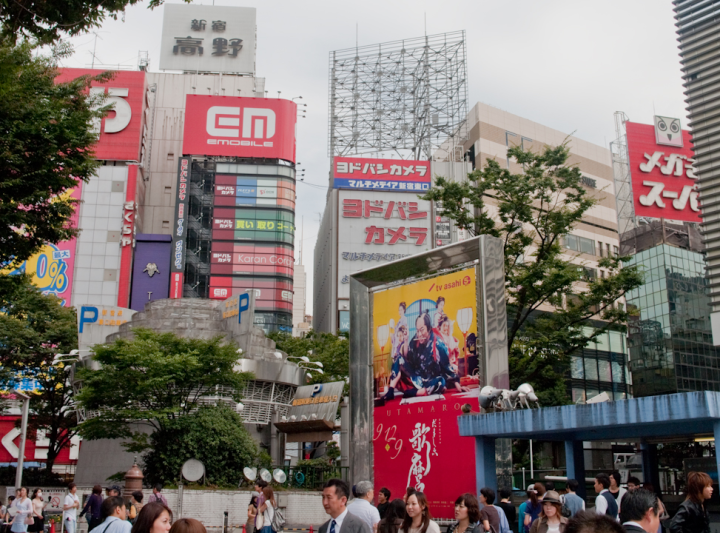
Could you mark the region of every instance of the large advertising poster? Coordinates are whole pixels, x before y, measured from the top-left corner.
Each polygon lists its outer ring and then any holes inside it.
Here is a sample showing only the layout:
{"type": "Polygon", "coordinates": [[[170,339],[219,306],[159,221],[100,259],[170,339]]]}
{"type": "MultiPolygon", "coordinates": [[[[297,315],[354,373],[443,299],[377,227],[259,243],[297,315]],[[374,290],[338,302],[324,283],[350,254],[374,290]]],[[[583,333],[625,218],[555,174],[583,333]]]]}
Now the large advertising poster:
{"type": "Polygon", "coordinates": [[[183,141],[183,155],[208,155],[240,157],[281,159],[295,163],[295,128],[297,117],[297,107],[294,102],[282,99],[255,98],[203,95],[187,95],[186,102],[183,141]]]}
{"type": "Polygon", "coordinates": [[[694,166],[694,153],[692,149],[690,131],[680,129],[680,120],[671,118],[655,116],[655,126],[626,122],[627,141],[632,184],[635,215],[639,217],[647,217],[694,222],[701,222],[697,191],[695,186],[697,177],[694,166]]]}
{"type": "Polygon", "coordinates": [[[390,190],[398,192],[408,192],[423,193],[429,191],[431,184],[431,167],[429,161],[367,158],[343,157],[335,157],[333,161],[333,176],[334,188],[341,188],[375,190],[390,190]]]}
{"type": "MultiPolygon", "coordinates": [[[[40,251],[13,269],[5,269],[0,272],[11,275],[22,273],[26,273],[31,276],[32,283],[41,289],[44,294],[53,294],[62,300],[64,306],[71,306],[71,301],[77,242],[76,237],[71,239],[54,244],[48,243],[43,246],[40,251]]],[[[78,182],[77,186],[66,192],[61,196],[80,200],[83,182],[78,182]]],[[[78,227],[80,204],[76,204],[75,211],[70,220],[70,227],[78,227]]]]}
{"type": "Polygon", "coordinates": [[[462,405],[470,404],[474,411],[479,410],[476,390],[479,386],[477,349],[476,282],[475,268],[471,268],[375,293],[372,302],[373,359],[375,404],[374,413],[374,466],[376,491],[385,486],[399,497],[409,485],[426,493],[434,516],[445,518],[454,517],[454,500],[464,492],[475,492],[474,440],[459,438],[457,421],[462,405]]]}

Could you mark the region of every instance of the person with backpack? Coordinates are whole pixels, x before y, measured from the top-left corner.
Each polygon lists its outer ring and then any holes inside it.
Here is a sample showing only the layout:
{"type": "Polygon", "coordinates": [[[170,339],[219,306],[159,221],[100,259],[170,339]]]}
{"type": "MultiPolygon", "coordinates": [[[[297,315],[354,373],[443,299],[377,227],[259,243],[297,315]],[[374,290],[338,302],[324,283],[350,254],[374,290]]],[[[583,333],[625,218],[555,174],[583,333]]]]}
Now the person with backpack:
{"type": "Polygon", "coordinates": [[[569,511],[569,516],[563,513],[563,516],[567,516],[569,518],[574,516],[579,512],[585,509],[585,501],[576,494],[579,484],[577,480],[573,479],[568,479],[566,487],[567,493],[565,494],[564,501],[564,508],[569,511]]]}
{"type": "Polygon", "coordinates": [[[262,489],[264,498],[264,502],[258,509],[258,514],[263,516],[263,526],[260,533],[277,533],[282,530],[285,523],[285,519],[282,513],[278,508],[277,503],[274,498],[274,492],[270,486],[266,486],[262,489]]]}

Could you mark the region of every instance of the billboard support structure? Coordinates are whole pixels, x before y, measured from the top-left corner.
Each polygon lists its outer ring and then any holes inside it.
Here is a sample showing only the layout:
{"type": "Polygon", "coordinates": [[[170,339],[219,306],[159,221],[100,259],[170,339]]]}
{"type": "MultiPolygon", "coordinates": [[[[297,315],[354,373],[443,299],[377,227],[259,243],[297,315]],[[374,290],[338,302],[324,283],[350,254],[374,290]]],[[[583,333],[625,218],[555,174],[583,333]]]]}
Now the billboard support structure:
{"type": "MultiPolygon", "coordinates": [[[[373,298],[385,290],[431,281],[436,277],[474,270],[477,331],[476,349],[479,386],[491,385],[497,388],[509,388],[504,264],[502,240],[489,236],[483,235],[472,239],[442,247],[350,275],[350,328],[353,333],[350,339],[350,480],[354,483],[361,480],[374,479],[374,415],[376,391],[374,385],[374,330],[387,327],[376,328],[374,322],[373,298]]],[[[505,478],[511,467],[510,446],[502,446],[502,471],[498,472],[501,485],[505,485],[505,478]]],[[[461,398],[477,398],[472,393],[466,392],[458,395],[452,405],[460,406],[461,398]]],[[[459,364],[467,373],[469,352],[465,352],[465,361],[459,364]]],[[[425,405],[433,409],[432,402],[423,404],[413,402],[412,406],[425,405]]],[[[448,385],[445,395],[449,398],[454,393],[448,385]]],[[[432,286],[433,299],[441,288],[432,286]]],[[[411,407],[410,403],[403,400],[398,405],[411,407]]],[[[405,320],[406,327],[415,330],[414,326],[405,320]]],[[[406,311],[413,306],[404,302],[406,311]]],[[[430,296],[421,296],[423,303],[430,296]]],[[[469,289],[462,288],[466,296],[469,289]]],[[[437,399],[445,399],[441,393],[437,399]]],[[[472,279],[470,274],[464,280],[472,279]]]]}
{"type": "Polygon", "coordinates": [[[614,115],[616,135],[616,139],[610,143],[616,194],[616,209],[620,235],[635,228],[636,224],[632,186],[626,134],[625,129],[625,123],[628,119],[624,112],[618,110],[614,115]]]}

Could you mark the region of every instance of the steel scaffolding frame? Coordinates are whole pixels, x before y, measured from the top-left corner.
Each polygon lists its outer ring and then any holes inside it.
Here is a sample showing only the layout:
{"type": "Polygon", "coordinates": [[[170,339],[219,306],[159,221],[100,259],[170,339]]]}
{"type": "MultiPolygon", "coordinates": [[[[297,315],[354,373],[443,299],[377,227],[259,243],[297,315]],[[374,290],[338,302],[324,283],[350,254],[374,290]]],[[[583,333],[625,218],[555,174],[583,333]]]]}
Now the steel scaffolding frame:
{"type": "Polygon", "coordinates": [[[329,52],[329,157],[384,153],[391,157],[431,160],[434,151],[451,138],[462,145],[468,108],[465,31],[446,33],[329,52]]]}
{"type": "Polygon", "coordinates": [[[615,187],[616,205],[619,235],[631,230],[638,226],[634,211],[633,194],[625,125],[628,119],[624,112],[618,110],[614,115],[616,135],[616,139],[610,143],[615,187]]]}

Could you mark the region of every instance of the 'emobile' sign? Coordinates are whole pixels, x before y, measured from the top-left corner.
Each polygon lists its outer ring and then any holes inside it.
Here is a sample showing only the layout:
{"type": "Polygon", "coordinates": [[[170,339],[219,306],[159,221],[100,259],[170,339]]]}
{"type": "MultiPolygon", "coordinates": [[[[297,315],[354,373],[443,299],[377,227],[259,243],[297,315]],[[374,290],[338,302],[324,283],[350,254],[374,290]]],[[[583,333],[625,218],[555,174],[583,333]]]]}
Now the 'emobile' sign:
{"type": "Polygon", "coordinates": [[[276,99],[196,95],[187,95],[183,143],[183,155],[208,155],[280,159],[295,162],[295,130],[297,107],[292,101],[276,99]]]}

